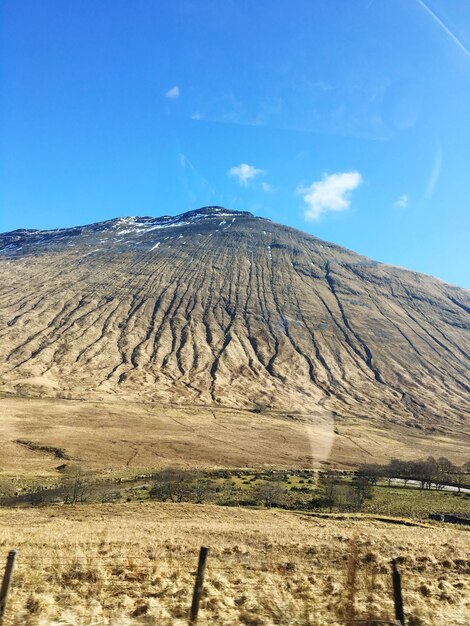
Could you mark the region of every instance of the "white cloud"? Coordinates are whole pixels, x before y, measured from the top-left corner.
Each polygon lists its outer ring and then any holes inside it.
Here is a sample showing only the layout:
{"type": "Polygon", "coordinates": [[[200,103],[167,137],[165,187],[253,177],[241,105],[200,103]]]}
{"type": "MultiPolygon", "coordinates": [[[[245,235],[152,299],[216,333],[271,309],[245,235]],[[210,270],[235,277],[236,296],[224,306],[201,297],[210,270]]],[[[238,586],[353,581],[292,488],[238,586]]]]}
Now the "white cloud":
{"type": "Polygon", "coordinates": [[[180,95],[180,90],[179,86],[176,85],[170,89],[165,93],[165,97],[171,99],[177,99],[180,95]]]}
{"type": "Polygon", "coordinates": [[[407,194],[403,194],[395,201],[394,206],[394,207],[399,208],[407,208],[409,199],[407,194]]]}
{"type": "Polygon", "coordinates": [[[228,175],[234,177],[238,178],[239,184],[246,187],[249,181],[259,175],[267,173],[264,170],[255,168],[254,166],[244,163],[243,163],[238,166],[233,167],[229,170],[228,175]]]}
{"type": "Polygon", "coordinates": [[[309,187],[302,187],[297,190],[303,195],[303,199],[307,206],[304,212],[304,216],[306,220],[318,220],[322,214],[328,211],[334,211],[334,212],[347,210],[350,206],[350,193],[362,183],[362,177],[360,173],[356,171],[351,172],[337,173],[329,175],[325,174],[322,180],[313,182],[309,187]]]}
{"type": "Polygon", "coordinates": [[[270,192],[273,191],[273,186],[266,182],[262,182],[261,184],[261,188],[266,192],[270,192]]]}

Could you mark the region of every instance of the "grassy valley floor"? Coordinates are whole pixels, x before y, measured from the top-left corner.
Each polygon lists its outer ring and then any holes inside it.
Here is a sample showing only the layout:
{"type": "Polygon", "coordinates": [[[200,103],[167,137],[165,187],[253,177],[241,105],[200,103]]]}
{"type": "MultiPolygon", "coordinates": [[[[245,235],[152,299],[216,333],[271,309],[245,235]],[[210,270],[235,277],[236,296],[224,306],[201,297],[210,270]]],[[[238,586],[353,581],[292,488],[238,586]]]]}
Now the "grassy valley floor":
{"type": "Polygon", "coordinates": [[[27,475],[57,475],[55,468],[65,461],[79,463],[90,469],[120,471],[136,468],[153,468],[171,466],[199,468],[222,467],[242,467],[317,468],[327,466],[350,468],[354,463],[382,463],[397,455],[404,459],[446,456],[458,464],[468,460],[470,434],[450,424],[440,431],[435,428],[424,430],[402,424],[355,418],[340,419],[322,410],[310,414],[267,411],[261,413],[234,409],[118,402],[90,402],[74,400],[0,397],[2,419],[0,424],[1,470],[19,477],[27,475]]]}

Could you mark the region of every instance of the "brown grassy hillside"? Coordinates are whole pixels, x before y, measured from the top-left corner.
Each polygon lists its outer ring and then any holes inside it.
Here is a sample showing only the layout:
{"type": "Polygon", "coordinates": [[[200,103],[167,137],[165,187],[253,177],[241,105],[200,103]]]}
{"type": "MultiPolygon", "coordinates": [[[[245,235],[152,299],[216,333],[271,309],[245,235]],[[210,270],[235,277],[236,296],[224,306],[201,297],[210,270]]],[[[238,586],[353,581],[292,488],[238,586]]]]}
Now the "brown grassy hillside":
{"type": "Polygon", "coordinates": [[[314,411],[419,424],[463,424],[468,414],[469,292],[420,274],[380,264],[306,234],[251,215],[212,207],[173,218],[129,218],[61,231],[18,231],[0,236],[0,267],[3,279],[0,288],[0,389],[20,395],[135,400],[249,408],[263,406],[284,410],[314,411]]]}

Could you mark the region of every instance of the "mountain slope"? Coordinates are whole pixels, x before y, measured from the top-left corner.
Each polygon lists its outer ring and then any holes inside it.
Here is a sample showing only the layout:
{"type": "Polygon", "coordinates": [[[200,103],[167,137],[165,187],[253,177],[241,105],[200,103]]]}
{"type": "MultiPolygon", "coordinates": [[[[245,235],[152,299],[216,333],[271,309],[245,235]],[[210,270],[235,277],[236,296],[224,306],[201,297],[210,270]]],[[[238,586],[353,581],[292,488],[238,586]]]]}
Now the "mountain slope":
{"type": "Polygon", "coordinates": [[[364,416],[416,424],[463,424],[470,412],[468,374],[470,293],[434,278],[379,263],[296,230],[244,213],[217,207],[208,207],[175,217],[118,219],[82,227],[53,231],[17,231],[0,235],[0,264],[3,280],[0,289],[0,391],[21,395],[150,401],[307,411],[319,406],[345,417],[364,416]]]}

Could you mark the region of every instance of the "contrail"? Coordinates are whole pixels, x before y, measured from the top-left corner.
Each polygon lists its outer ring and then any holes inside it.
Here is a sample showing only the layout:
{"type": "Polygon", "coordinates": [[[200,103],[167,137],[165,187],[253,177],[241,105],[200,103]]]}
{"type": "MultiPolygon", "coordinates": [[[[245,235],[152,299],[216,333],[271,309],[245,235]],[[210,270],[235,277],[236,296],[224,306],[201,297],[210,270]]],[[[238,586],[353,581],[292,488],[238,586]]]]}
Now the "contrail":
{"type": "Polygon", "coordinates": [[[423,0],[416,0],[418,4],[420,4],[428,13],[433,19],[451,38],[461,49],[465,53],[467,57],[470,57],[470,52],[465,46],[457,37],[442,21],[425,3],[423,0]]]}
{"type": "Polygon", "coordinates": [[[426,202],[432,197],[434,190],[439,178],[441,170],[443,157],[440,141],[437,146],[433,164],[429,178],[426,187],[424,195],[426,202]]]}

